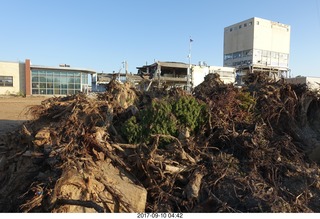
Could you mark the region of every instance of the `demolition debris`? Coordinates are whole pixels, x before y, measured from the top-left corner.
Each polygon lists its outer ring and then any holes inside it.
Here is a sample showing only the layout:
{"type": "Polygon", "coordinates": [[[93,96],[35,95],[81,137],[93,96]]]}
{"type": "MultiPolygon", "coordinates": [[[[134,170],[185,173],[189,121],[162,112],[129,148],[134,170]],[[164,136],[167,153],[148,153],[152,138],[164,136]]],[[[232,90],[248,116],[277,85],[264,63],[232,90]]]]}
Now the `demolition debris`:
{"type": "Polygon", "coordinates": [[[0,138],[0,212],[7,212],[320,212],[320,170],[317,162],[320,162],[320,114],[319,95],[300,85],[290,85],[283,82],[271,82],[262,75],[248,75],[246,87],[240,88],[224,84],[216,74],[208,74],[202,84],[195,88],[192,94],[179,89],[152,89],[146,92],[138,91],[128,84],[121,84],[115,81],[111,81],[105,93],[90,95],[80,94],[64,97],[54,97],[43,101],[41,105],[30,107],[29,112],[33,119],[24,123],[16,131],[10,132],[0,138]]]}

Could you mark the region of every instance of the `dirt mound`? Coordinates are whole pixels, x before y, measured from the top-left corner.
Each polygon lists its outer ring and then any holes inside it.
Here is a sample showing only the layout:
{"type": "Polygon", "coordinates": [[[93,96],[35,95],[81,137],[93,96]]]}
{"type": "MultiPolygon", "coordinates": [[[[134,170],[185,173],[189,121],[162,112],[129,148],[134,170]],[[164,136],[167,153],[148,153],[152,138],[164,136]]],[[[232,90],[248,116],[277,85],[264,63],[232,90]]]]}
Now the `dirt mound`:
{"type": "Polygon", "coordinates": [[[41,106],[31,108],[30,113],[34,116],[34,120],[27,122],[17,131],[4,137],[1,142],[0,208],[1,212],[164,212],[320,212],[320,202],[318,198],[320,194],[319,167],[315,161],[317,157],[318,132],[311,130],[320,126],[315,119],[319,114],[317,94],[313,93],[302,86],[293,86],[279,82],[272,83],[261,78],[249,80],[248,86],[241,88],[223,84],[217,75],[208,74],[203,83],[196,87],[192,95],[179,89],[139,92],[127,85],[111,82],[107,92],[94,96],[80,94],[63,98],[53,98],[43,101],[41,106]]]}

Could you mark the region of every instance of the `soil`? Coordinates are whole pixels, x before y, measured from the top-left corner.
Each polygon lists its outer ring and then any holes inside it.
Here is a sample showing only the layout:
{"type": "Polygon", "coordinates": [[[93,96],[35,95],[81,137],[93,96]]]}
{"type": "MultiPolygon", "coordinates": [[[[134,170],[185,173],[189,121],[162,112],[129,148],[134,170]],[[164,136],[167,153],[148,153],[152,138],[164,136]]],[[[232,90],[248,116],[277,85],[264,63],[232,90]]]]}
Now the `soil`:
{"type": "Polygon", "coordinates": [[[2,135],[13,130],[25,121],[30,119],[30,118],[27,114],[28,108],[31,106],[36,105],[40,105],[42,100],[43,101],[48,97],[25,97],[27,98],[21,97],[4,96],[0,98],[0,135],[2,135]]]}

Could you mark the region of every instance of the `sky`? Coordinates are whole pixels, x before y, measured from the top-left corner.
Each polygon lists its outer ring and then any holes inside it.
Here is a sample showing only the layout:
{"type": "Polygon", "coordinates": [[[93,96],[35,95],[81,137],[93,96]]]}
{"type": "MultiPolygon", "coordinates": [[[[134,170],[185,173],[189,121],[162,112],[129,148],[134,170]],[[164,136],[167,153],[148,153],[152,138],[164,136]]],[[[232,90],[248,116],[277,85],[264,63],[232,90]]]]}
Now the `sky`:
{"type": "Polygon", "coordinates": [[[223,36],[224,28],[231,25],[253,17],[257,17],[291,25],[290,62],[291,76],[320,76],[320,0],[227,0],[83,0],[0,0],[0,61],[24,61],[29,58],[33,65],[57,66],[61,64],[67,64],[73,67],[90,69],[100,72],[124,72],[124,61],[128,62],[128,72],[137,73],[136,67],[151,64],[155,61],[171,61],[188,63],[189,39],[194,40],[191,44],[191,63],[196,64],[204,60],[208,65],[223,66],[223,36]]]}

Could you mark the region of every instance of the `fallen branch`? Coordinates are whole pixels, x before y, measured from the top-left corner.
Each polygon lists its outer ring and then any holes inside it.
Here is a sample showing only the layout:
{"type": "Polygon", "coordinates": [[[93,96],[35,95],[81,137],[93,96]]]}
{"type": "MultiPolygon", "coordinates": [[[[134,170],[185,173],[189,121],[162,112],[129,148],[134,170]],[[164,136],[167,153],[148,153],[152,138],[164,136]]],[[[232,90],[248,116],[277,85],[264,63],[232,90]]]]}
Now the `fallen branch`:
{"type": "MultiPolygon", "coordinates": [[[[90,201],[75,200],[69,199],[57,199],[56,204],[55,202],[56,206],[54,207],[60,207],[62,205],[76,205],[88,208],[93,208],[99,213],[104,213],[105,211],[105,209],[99,205],[94,202],[90,201]]],[[[106,211],[108,212],[106,213],[112,213],[110,212],[106,211]]]]}
{"type": "Polygon", "coordinates": [[[139,144],[124,144],[118,143],[116,144],[110,144],[113,146],[122,148],[131,149],[135,149],[139,147],[139,144]]]}

